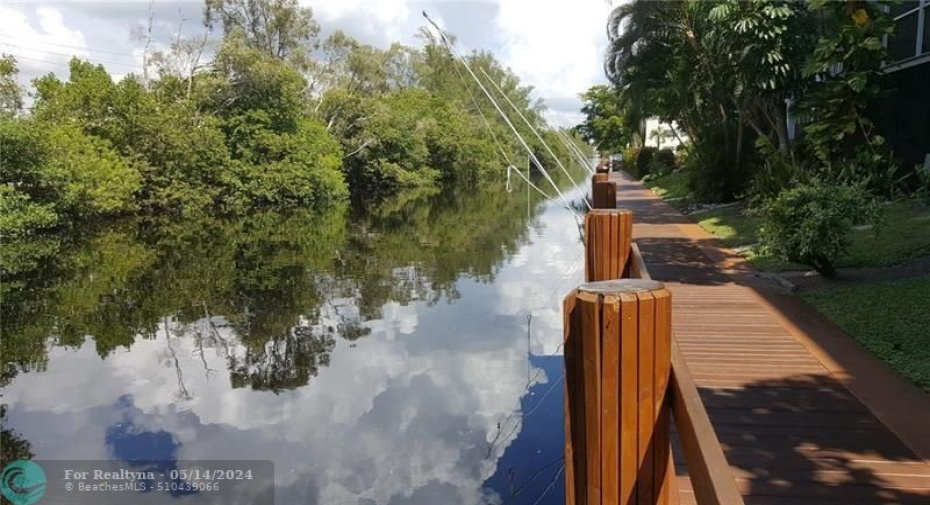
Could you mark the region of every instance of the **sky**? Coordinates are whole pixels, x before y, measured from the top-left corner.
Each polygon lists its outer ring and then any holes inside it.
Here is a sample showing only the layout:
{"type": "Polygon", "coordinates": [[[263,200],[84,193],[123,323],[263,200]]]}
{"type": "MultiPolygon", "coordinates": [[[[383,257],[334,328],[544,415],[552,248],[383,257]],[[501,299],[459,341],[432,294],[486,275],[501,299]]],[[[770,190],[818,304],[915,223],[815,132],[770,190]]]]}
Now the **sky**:
{"type": "MultiPolygon", "coordinates": [[[[442,26],[458,38],[459,50],[490,50],[526,84],[534,87],[535,97],[545,100],[550,121],[559,126],[572,126],[581,121],[579,94],[592,85],[606,82],[602,64],[606,43],[605,25],[611,2],[607,0],[427,0],[300,0],[301,4],[311,6],[324,35],[338,29],[368,44],[384,47],[395,41],[417,46],[416,31],[426,23],[421,14],[424,10],[442,26]]],[[[0,6],[0,52],[16,55],[24,82],[49,72],[66,73],[68,60],[73,55],[104,64],[116,78],[141,70],[144,44],[139,34],[148,23],[150,0],[73,0],[62,2],[27,0],[5,0],[0,6]]],[[[190,37],[202,34],[204,29],[201,23],[202,1],[171,2],[155,0],[151,51],[166,47],[179,30],[190,37]]]]}

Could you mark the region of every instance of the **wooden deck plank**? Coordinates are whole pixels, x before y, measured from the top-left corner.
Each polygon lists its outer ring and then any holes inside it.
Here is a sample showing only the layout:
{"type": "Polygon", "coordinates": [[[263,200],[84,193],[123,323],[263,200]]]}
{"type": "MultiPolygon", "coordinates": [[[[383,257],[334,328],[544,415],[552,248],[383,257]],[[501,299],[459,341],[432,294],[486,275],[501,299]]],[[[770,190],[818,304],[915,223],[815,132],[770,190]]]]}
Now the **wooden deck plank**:
{"type": "MultiPolygon", "coordinates": [[[[635,215],[633,234],[652,277],[665,283],[672,296],[672,333],[687,363],[731,469],[731,473],[747,505],[866,505],[881,504],[930,505],[930,461],[917,456],[910,446],[889,430],[849,388],[849,378],[821,351],[816,350],[782,317],[778,317],[753,288],[736,282],[741,278],[723,272],[714,256],[719,249],[710,236],[636,182],[622,181],[618,187],[618,197],[635,215]]],[[[675,431],[672,441],[681,504],[696,503],[675,431]]]]}

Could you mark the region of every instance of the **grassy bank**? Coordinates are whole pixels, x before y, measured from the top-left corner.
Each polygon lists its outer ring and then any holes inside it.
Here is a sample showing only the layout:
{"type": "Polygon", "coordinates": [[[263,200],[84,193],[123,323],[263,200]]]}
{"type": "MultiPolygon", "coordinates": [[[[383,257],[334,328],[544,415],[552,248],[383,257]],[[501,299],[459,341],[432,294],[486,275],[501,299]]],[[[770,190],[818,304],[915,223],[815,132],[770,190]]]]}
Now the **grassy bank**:
{"type": "Polygon", "coordinates": [[[812,292],[801,294],[804,299],[850,335],[861,345],[889,364],[893,369],[914,382],[926,392],[930,393],[930,304],[930,275],[904,281],[884,282],[812,292]]]}
{"type": "MultiPolygon", "coordinates": [[[[930,275],[903,281],[876,282],[865,284],[842,284],[826,289],[801,293],[802,297],[825,316],[839,326],[861,345],[930,394],[930,275]]],[[[837,261],[837,267],[856,268],[889,267],[930,254],[930,206],[914,201],[898,201],[885,207],[881,220],[872,227],[854,230],[849,252],[837,261]]],[[[746,249],[745,255],[758,269],[768,271],[809,270],[806,266],[787,263],[771,257],[756,254],[750,246],[757,242],[758,223],[746,213],[744,204],[689,214],[690,218],[729,247],[746,249]]],[[[684,174],[680,172],[649,181],[645,184],[680,210],[693,204],[687,192],[684,174]]]]}
{"type": "Polygon", "coordinates": [[[644,181],[644,185],[653,190],[656,194],[664,199],[671,205],[677,209],[682,210],[686,208],[690,203],[690,198],[687,186],[687,178],[683,170],[677,170],[666,175],[644,181]]]}
{"type": "MultiPolygon", "coordinates": [[[[854,230],[850,251],[836,262],[838,267],[864,268],[893,266],[914,258],[930,255],[930,208],[920,202],[910,201],[893,202],[885,208],[881,221],[871,228],[854,230]]],[[[691,218],[706,230],[717,237],[728,247],[749,247],[757,242],[758,225],[751,217],[746,215],[744,206],[740,205],[691,214],[691,218]]],[[[677,208],[682,209],[691,203],[685,183],[685,176],[681,171],[649,181],[645,184],[677,208]]],[[[745,255],[758,268],[765,271],[808,270],[806,266],[787,263],[771,257],[759,255],[749,250],[745,255]]]]}

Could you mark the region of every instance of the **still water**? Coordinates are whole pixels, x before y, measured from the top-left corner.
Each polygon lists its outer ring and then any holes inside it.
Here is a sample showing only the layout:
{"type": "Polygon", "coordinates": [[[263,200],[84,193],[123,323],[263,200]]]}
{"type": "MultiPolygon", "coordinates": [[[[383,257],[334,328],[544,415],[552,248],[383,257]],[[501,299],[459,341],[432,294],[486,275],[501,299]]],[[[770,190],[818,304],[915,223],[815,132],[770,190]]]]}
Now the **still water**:
{"type": "MultiPolygon", "coordinates": [[[[563,402],[561,298],[582,280],[583,258],[576,220],[560,204],[517,189],[493,188],[467,195],[416,194],[361,210],[337,209],[320,214],[258,214],[234,221],[122,223],[74,237],[57,237],[4,250],[2,411],[4,464],[15,459],[124,461],[155,460],[169,463],[194,460],[269,460],[273,462],[275,504],[562,504],[563,402]]],[[[255,503],[247,487],[225,502],[255,503]]],[[[582,196],[577,187],[567,196],[575,201],[582,196]]]]}

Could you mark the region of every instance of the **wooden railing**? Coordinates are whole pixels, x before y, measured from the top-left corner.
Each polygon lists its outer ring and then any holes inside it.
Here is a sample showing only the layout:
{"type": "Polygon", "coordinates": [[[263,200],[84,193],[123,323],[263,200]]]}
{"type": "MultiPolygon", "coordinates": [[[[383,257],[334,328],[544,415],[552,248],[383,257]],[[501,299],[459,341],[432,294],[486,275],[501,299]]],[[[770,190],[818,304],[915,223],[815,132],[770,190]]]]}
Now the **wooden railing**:
{"type": "MultiPolygon", "coordinates": [[[[673,416],[698,505],[744,505],[685,361],[671,335],[671,295],[661,283],[652,281],[638,247],[632,241],[632,213],[607,204],[588,213],[585,220],[585,283],[566,297],[564,302],[566,390],[566,505],[631,505],[678,504],[679,497],[670,441],[670,421],[673,416]]],[[[592,180],[592,193],[604,182],[592,180]]]]}

